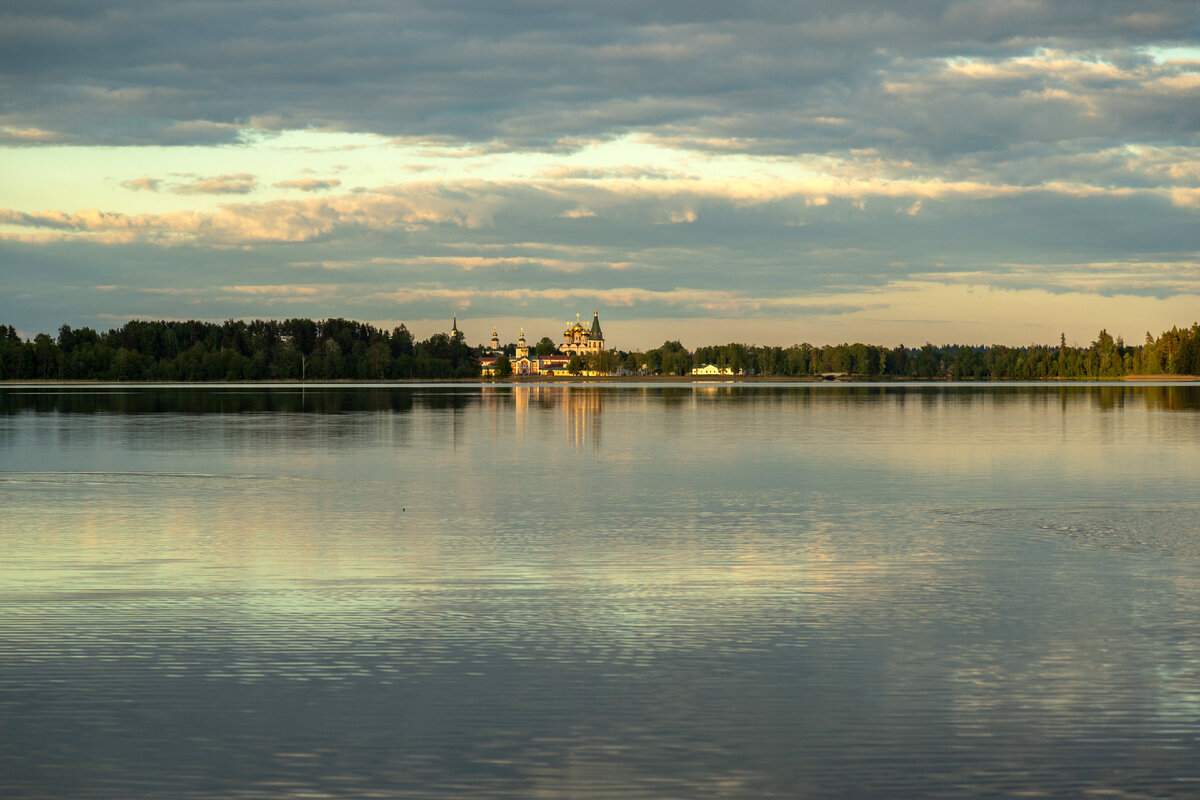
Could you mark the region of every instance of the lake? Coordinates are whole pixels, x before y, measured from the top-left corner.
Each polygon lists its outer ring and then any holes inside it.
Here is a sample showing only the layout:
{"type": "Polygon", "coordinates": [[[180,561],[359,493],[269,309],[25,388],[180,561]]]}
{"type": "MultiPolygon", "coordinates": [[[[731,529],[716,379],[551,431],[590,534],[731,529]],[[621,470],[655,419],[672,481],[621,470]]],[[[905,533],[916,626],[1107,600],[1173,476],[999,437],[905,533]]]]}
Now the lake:
{"type": "Polygon", "coordinates": [[[7,798],[370,798],[374,797],[733,798],[1200,796],[1200,385],[1137,384],[639,385],[525,386],[0,386],[0,796],[7,798]]]}

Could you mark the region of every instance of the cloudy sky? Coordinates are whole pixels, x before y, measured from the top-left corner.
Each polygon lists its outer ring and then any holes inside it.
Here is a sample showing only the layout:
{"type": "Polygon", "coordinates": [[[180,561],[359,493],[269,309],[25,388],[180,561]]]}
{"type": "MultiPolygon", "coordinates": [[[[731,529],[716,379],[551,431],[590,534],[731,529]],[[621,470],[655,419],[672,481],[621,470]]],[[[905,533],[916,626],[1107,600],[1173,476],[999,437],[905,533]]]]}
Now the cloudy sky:
{"type": "Polygon", "coordinates": [[[690,347],[723,342],[1007,343],[1089,342],[1103,326],[1131,341],[1200,318],[1200,5],[1192,0],[838,0],[527,2],[263,0],[6,0],[0,8],[0,321],[30,335],[66,324],[109,328],[131,319],[348,317],[390,326],[403,321],[421,337],[447,328],[455,311],[471,342],[525,333],[558,338],[565,323],[598,308],[612,346],[634,350],[677,337],[690,347]]]}

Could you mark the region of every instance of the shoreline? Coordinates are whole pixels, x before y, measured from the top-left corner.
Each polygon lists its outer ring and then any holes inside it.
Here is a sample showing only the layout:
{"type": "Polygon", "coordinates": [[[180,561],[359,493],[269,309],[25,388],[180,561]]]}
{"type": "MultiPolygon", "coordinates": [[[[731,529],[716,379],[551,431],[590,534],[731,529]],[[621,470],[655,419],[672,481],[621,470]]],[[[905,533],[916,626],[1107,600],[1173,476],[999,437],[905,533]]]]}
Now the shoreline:
{"type": "Polygon", "coordinates": [[[341,379],[319,381],[271,380],[164,381],[150,380],[127,381],[95,379],[36,379],[0,380],[0,387],[154,387],[173,388],[196,387],[346,387],[361,386],[365,387],[455,385],[488,386],[532,386],[617,384],[644,385],[648,384],[726,386],[745,384],[832,385],[863,384],[976,385],[1045,385],[1062,384],[1085,385],[1131,383],[1200,383],[1200,375],[1132,375],[1098,379],[1065,378],[950,380],[942,378],[904,378],[888,376],[841,376],[833,380],[815,376],[660,376],[574,376],[552,377],[530,376],[504,378],[390,379],[369,380],[341,379]]]}

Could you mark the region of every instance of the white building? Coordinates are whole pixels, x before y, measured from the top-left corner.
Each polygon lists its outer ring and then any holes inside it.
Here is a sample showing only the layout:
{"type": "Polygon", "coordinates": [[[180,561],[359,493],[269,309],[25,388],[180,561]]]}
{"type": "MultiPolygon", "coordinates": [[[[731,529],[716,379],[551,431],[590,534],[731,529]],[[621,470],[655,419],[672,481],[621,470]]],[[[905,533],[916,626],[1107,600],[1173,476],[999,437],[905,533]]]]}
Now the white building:
{"type": "Polygon", "coordinates": [[[695,368],[691,372],[692,375],[699,375],[703,376],[710,375],[714,376],[719,375],[733,375],[735,374],[732,368],[720,368],[712,364],[706,364],[695,368]]]}

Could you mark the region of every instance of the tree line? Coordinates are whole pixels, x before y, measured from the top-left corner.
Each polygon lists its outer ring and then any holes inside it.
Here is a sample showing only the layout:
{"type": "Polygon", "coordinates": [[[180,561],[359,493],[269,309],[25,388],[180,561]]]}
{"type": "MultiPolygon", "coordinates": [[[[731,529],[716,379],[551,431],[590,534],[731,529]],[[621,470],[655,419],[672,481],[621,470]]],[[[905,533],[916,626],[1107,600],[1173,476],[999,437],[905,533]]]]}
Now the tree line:
{"type": "MultiPolygon", "coordinates": [[[[44,333],[24,341],[12,326],[0,325],[0,379],[41,379],[157,380],[166,381],[465,379],[480,376],[479,349],[467,345],[460,334],[438,333],[418,342],[403,324],[389,331],[364,323],[339,318],[314,321],[309,319],[226,321],[222,323],[133,320],[105,332],[62,325],[56,338],[44,333]]],[[[1102,330],[1087,347],[1068,346],[1063,336],[1057,346],[975,346],[959,344],[887,347],[863,344],[764,346],[735,343],[686,349],[678,340],[644,352],[609,351],[572,360],[572,372],[591,370],[607,373],[686,375],[699,366],[710,363],[738,374],[771,377],[804,377],[832,373],[878,378],[980,380],[1099,379],[1131,375],[1200,374],[1200,323],[1187,328],[1174,327],[1156,337],[1147,332],[1144,344],[1130,345],[1102,330]]],[[[554,342],[545,336],[530,349],[541,356],[558,351],[554,342]]],[[[504,348],[511,356],[516,346],[511,343],[504,348]]]]}
{"type": "Polygon", "coordinates": [[[797,377],[842,373],[855,376],[905,379],[1000,380],[1076,379],[1120,378],[1129,375],[1200,375],[1200,323],[1188,328],[1174,327],[1155,338],[1147,331],[1145,343],[1131,347],[1102,329],[1095,340],[1085,347],[1069,346],[1062,335],[1058,346],[1032,345],[1022,347],[925,344],[912,349],[901,344],[892,348],[859,343],[824,346],[800,344],[787,347],[746,345],[738,343],[698,348],[691,354],[676,341],[666,341],[662,347],[642,353],[630,354],[626,359],[626,369],[680,375],[706,363],[741,374],[762,376],[797,377]]]}
{"type": "Polygon", "coordinates": [[[55,338],[43,333],[23,342],[13,327],[0,325],[0,377],[7,379],[74,379],[195,381],[286,380],[353,380],[473,378],[480,374],[477,352],[457,336],[440,333],[418,342],[403,324],[389,331],[346,319],[290,319],[286,320],[229,320],[223,323],[134,320],[106,332],[63,325],[55,338]]]}

